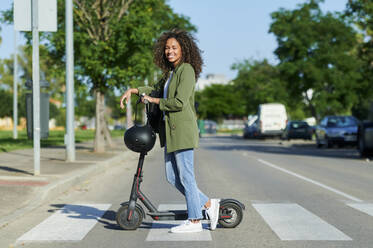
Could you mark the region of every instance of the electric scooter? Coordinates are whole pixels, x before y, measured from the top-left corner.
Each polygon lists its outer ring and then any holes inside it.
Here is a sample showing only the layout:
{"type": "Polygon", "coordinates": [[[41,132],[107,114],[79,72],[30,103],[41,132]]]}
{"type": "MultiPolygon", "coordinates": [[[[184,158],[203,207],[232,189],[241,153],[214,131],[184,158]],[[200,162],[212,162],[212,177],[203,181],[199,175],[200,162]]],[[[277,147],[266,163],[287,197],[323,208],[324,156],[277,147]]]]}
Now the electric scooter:
{"type": "MultiPolygon", "coordinates": [[[[116,222],[123,230],[136,230],[141,224],[146,215],[142,206],[136,201],[138,200],[143,204],[148,211],[147,213],[152,219],[157,221],[170,220],[186,220],[188,215],[186,210],[178,210],[158,211],[157,209],[145,195],[141,190],[141,184],[143,180],[143,166],[146,154],[153,148],[155,141],[155,134],[147,121],[146,125],[142,126],[135,125],[126,131],[124,137],[127,147],[133,151],[140,153],[137,169],[134,177],[131,191],[129,201],[121,203],[121,206],[118,210],[116,216],[116,222]],[[127,140],[133,140],[132,144],[127,140]]],[[[243,211],[245,208],[244,204],[234,199],[221,199],[220,204],[218,224],[225,228],[233,228],[239,225],[243,218],[243,211]]],[[[149,116],[149,103],[145,103],[147,116],[149,116]]],[[[207,219],[208,217],[205,210],[202,210],[203,219],[207,219]]],[[[136,105],[140,102],[140,98],[136,105]]]]}

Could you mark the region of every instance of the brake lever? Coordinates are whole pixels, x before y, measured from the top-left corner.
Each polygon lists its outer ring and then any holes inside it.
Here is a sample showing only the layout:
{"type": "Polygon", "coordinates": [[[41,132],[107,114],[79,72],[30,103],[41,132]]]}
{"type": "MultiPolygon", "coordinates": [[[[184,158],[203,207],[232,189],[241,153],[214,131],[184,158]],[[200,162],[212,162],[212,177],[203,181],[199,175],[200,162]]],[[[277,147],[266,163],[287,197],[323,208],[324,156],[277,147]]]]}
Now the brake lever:
{"type": "MultiPolygon", "coordinates": [[[[142,101],[142,98],[147,94],[143,93],[140,95],[139,101],[138,99],[138,102],[142,101]]],[[[144,102],[144,104],[148,104],[149,102],[149,101],[145,99],[144,102]]]]}

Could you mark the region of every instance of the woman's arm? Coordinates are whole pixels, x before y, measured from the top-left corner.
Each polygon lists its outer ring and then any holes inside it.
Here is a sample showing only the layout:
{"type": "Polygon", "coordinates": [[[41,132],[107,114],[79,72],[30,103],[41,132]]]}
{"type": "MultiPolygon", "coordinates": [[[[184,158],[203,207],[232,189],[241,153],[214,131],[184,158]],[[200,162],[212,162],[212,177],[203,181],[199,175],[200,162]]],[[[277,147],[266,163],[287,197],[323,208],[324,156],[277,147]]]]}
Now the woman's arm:
{"type": "MultiPolygon", "coordinates": [[[[150,86],[142,86],[144,87],[132,88],[128,89],[122,96],[120,100],[120,108],[124,109],[124,106],[123,102],[125,98],[126,100],[126,104],[130,98],[132,94],[141,95],[145,93],[146,94],[150,94],[150,92],[154,90],[154,88],[150,86]]],[[[157,104],[159,104],[158,102],[157,104]]]]}
{"type": "Polygon", "coordinates": [[[127,103],[131,97],[132,94],[137,94],[139,93],[138,89],[134,88],[131,88],[127,90],[122,96],[120,100],[120,108],[123,109],[124,109],[124,106],[123,101],[126,100],[126,105],[127,103]]]}

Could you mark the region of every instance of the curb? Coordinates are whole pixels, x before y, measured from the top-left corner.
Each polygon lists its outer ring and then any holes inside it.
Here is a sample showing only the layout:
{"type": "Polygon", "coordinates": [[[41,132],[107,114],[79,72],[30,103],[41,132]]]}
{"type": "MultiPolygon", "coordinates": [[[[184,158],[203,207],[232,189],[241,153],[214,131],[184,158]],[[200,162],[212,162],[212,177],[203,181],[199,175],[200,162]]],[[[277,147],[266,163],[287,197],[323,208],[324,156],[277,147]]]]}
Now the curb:
{"type": "Polygon", "coordinates": [[[47,186],[43,189],[40,189],[33,193],[37,195],[30,199],[26,204],[26,206],[16,210],[10,214],[0,218],[0,229],[9,224],[14,220],[17,219],[35,209],[45,203],[46,201],[51,199],[64,192],[73,186],[77,185],[82,182],[89,178],[102,173],[108,169],[114,166],[120,165],[121,160],[122,161],[133,153],[129,150],[125,150],[112,158],[93,165],[89,167],[75,171],[66,175],[64,179],[58,179],[54,182],[47,186]]]}

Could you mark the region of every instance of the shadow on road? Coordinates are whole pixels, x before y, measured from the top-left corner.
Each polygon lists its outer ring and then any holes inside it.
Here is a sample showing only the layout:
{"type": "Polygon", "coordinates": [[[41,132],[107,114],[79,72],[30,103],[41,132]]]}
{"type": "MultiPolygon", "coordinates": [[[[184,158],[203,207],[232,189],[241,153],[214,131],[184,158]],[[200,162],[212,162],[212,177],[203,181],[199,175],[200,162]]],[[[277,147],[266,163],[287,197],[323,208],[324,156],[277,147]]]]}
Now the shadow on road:
{"type": "Polygon", "coordinates": [[[11,172],[20,173],[29,175],[33,175],[34,174],[27,171],[19,169],[13,168],[6,166],[4,166],[0,165],[0,170],[11,172]]]}
{"type": "MultiPolygon", "coordinates": [[[[62,211],[62,213],[67,214],[69,218],[78,219],[96,219],[100,223],[104,225],[104,228],[112,230],[124,231],[116,222],[116,211],[112,210],[108,210],[103,213],[103,211],[96,208],[84,205],[60,204],[51,204],[50,206],[54,208],[47,211],[53,213],[58,211],[62,211]]],[[[152,228],[153,223],[151,222],[143,221],[141,226],[138,228],[143,229],[148,229],[152,228]]],[[[170,228],[170,225],[165,223],[165,224],[158,223],[156,228],[170,228]]]]}

